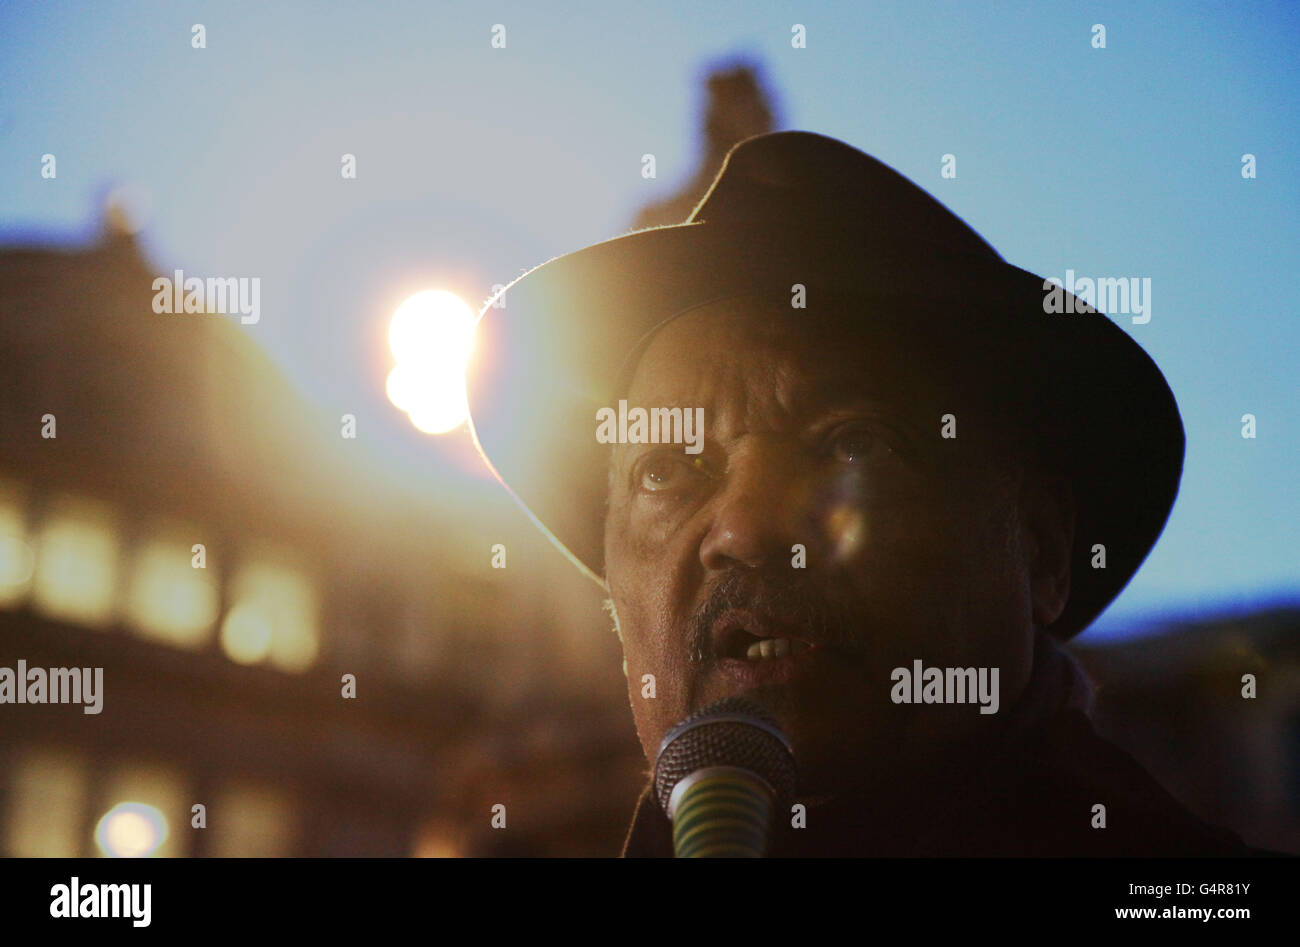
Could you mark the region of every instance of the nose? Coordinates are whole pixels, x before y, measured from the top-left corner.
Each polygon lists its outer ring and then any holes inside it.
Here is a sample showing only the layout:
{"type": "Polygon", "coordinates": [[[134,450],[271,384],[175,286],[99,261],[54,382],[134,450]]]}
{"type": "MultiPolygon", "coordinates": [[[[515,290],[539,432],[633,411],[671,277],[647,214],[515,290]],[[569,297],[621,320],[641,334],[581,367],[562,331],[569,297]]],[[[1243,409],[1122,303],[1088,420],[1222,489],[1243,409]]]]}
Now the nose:
{"type": "Polygon", "coordinates": [[[792,533],[790,524],[797,521],[796,512],[790,508],[797,474],[793,445],[754,437],[729,455],[723,489],[714,496],[712,518],[700,546],[700,559],[706,571],[721,571],[740,565],[754,569],[789,557],[792,544],[799,541],[792,533]]]}

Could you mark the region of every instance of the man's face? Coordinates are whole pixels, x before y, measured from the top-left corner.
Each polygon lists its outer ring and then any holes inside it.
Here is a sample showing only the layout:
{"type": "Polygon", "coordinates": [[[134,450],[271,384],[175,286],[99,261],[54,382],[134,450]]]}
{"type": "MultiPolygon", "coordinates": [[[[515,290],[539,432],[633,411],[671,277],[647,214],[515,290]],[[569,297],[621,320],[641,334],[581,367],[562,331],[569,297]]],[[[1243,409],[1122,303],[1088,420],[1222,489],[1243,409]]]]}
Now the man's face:
{"type": "Polygon", "coordinates": [[[1032,653],[1033,611],[1018,503],[1021,479],[996,446],[996,430],[968,391],[926,360],[924,347],[884,337],[807,331],[802,310],[758,312],[745,300],[728,300],[695,310],[660,329],[640,359],[626,395],[629,407],[703,407],[704,448],[688,455],[681,444],[625,444],[614,448],[606,529],[606,575],[624,647],[629,690],[640,740],[651,763],[666,730],[690,713],[726,696],[744,695],[767,707],[792,739],[805,793],[841,787],[863,767],[885,778],[899,767],[919,765],[989,720],[974,705],[894,704],[891,671],[920,659],[925,667],[999,667],[1002,708],[1022,690],[1032,653]],[[941,437],[943,415],[955,415],[956,438],[941,437]],[[655,677],[655,697],[642,697],[645,674],[655,677]],[[764,648],[784,657],[763,659],[764,648]]]}

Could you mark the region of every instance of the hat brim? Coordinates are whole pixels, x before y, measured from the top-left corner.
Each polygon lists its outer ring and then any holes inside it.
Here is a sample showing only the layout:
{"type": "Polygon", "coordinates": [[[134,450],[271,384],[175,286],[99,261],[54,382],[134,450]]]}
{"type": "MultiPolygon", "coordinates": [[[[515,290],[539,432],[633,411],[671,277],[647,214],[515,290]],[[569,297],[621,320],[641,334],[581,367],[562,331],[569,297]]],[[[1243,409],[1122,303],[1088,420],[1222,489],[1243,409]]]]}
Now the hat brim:
{"type": "MultiPolygon", "coordinates": [[[[1081,312],[1044,313],[1044,279],[999,260],[910,247],[904,255],[866,230],[757,232],[748,226],[700,222],[642,230],[551,259],[513,282],[481,310],[467,382],[471,433],[489,466],[540,529],[592,580],[604,586],[603,536],[609,449],[595,440],[596,410],[615,404],[617,380],[626,357],[665,321],[710,301],[756,291],[789,300],[793,284],[804,284],[811,309],[821,293],[852,293],[865,299],[925,301],[947,321],[924,330],[964,332],[970,357],[1012,366],[1035,379],[1036,413],[1050,418],[1075,497],[1076,524],[1069,603],[1049,632],[1063,640],[1081,631],[1120,593],[1157,540],[1176,497],[1183,462],[1184,433],[1174,398],[1159,370],[1137,343],[1108,317],[1075,301],[1081,312]],[[1093,568],[1093,547],[1106,548],[1105,568],[1093,568]]],[[[861,318],[884,321],[907,307],[864,306],[861,318]]]]}

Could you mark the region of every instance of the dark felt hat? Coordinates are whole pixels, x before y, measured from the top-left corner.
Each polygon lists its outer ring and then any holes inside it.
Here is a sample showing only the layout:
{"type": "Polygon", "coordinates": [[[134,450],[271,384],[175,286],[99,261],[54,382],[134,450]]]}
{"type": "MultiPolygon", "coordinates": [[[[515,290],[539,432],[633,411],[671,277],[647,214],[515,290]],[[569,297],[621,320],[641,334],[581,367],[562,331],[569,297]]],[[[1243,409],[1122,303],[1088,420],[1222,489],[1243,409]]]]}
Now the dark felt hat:
{"type": "Polygon", "coordinates": [[[480,314],[467,388],[473,438],[490,466],[535,522],[580,569],[603,585],[603,533],[609,447],[596,442],[596,411],[616,404],[627,359],[665,322],[704,303],[749,293],[789,302],[794,284],[804,285],[810,314],[823,299],[854,300],[846,310],[865,325],[911,320],[914,338],[941,337],[998,391],[1014,391],[1039,450],[1073,483],[1077,515],[1070,601],[1050,632],[1063,640],[1082,630],[1123,588],[1157,540],[1175,500],[1183,462],[1184,434],[1175,399],[1158,368],[1126,331],[1082,301],[1070,298],[1072,312],[1045,312],[1045,280],[1006,262],[968,226],[923,190],[881,162],[837,140],[806,132],[778,132],[749,139],[734,146],[708,193],[685,223],[633,232],[550,260],[512,282],[480,314]],[[1106,547],[1105,568],[1093,568],[1095,544],[1106,547]]]}

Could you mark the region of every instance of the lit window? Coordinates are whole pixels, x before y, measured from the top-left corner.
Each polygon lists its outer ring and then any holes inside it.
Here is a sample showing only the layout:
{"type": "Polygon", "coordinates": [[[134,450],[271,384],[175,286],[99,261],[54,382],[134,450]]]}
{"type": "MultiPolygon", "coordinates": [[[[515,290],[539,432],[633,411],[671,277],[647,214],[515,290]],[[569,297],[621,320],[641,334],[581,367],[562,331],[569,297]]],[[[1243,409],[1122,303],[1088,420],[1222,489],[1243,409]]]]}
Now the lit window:
{"type": "Polygon", "coordinates": [[[255,563],[245,567],[234,577],[230,589],[230,608],[221,628],[221,645],[228,657],[237,663],[252,664],[266,661],[283,670],[296,672],[306,669],[316,658],[318,647],[317,605],[314,591],[309,581],[296,570],[267,563],[255,563]]]}
{"type": "Polygon", "coordinates": [[[190,548],[181,541],[154,541],[145,546],[136,559],[128,600],[131,617],[141,635],[181,648],[198,648],[207,641],[218,612],[218,594],[213,580],[205,569],[194,569],[190,548]]]}
{"type": "Polygon", "coordinates": [[[6,482],[0,480],[0,608],[13,607],[21,603],[28,593],[35,563],[35,556],[27,540],[22,493],[6,482]]]}
{"type": "Polygon", "coordinates": [[[97,507],[65,505],[53,511],[36,536],[36,566],[33,587],[33,599],[37,608],[50,617],[90,625],[103,625],[112,617],[117,581],[117,544],[111,519],[97,507]]]}
{"type": "Polygon", "coordinates": [[[8,798],[5,815],[5,854],[14,857],[78,857],[83,855],[80,836],[87,792],[87,772],[81,756],[62,750],[33,748],[16,755],[10,770],[8,798]]]}

